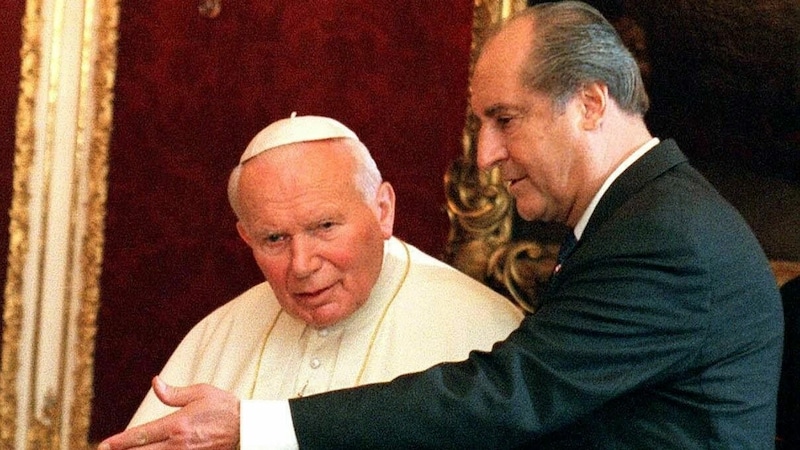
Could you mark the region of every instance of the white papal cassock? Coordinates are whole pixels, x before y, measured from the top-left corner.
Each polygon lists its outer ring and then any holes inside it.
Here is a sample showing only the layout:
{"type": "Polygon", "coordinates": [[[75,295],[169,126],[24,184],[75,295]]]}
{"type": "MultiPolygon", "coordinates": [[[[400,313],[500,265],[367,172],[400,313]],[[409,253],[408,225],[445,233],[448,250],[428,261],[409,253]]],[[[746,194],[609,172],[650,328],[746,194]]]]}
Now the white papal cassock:
{"type": "MultiPolygon", "coordinates": [[[[396,238],[386,241],[382,270],[368,301],[356,313],[345,320],[327,328],[316,329],[282,311],[268,283],[260,283],[216,310],[195,326],[182,341],[160,373],[166,383],[177,386],[206,383],[231,392],[243,399],[284,399],[370,383],[390,380],[401,374],[423,370],[439,362],[464,360],[471,350],[489,350],[495,342],[502,340],[519,325],[523,315],[510,301],[464,274],[396,238]]],[[[149,422],[175,410],[160,403],[151,389],[128,426],[149,422]]]]}

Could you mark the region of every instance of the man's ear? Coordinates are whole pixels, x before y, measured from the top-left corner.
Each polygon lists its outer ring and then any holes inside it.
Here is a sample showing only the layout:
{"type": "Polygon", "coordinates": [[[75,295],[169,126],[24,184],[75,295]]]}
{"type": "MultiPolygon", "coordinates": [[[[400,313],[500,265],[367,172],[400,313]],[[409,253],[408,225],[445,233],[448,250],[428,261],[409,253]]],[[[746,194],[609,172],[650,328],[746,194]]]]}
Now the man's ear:
{"type": "Polygon", "coordinates": [[[377,211],[379,224],[382,232],[383,238],[387,239],[391,237],[393,233],[393,227],[395,211],[395,194],[392,186],[387,182],[382,182],[378,189],[376,201],[377,203],[377,211]]]}
{"type": "Polygon", "coordinates": [[[607,85],[599,82],[593,82],[586,85],[581,89],[579,97],[581,102],[583,117],[582,116],[583,124],[585,130],[595,130],[599,128],[605,116],[610,99],[607,85]]]}

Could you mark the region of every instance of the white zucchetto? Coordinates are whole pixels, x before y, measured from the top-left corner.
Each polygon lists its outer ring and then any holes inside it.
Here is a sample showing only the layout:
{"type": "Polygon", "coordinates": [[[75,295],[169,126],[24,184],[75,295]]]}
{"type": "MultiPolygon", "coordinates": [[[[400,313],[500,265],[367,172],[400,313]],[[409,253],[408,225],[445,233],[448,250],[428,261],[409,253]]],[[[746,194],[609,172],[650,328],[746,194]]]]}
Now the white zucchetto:
{"type": "Polygon", "coordinates": [[[290,118],[282,119],[272,123],[262,130],[251,140],[240,159],[240,164],[267,150],[277,147],[290,144],[337,138],[347,138],[359,141],[358,135],[341,123],[331,118],[320,116],[298,116],[293,112],[290,118]]]}

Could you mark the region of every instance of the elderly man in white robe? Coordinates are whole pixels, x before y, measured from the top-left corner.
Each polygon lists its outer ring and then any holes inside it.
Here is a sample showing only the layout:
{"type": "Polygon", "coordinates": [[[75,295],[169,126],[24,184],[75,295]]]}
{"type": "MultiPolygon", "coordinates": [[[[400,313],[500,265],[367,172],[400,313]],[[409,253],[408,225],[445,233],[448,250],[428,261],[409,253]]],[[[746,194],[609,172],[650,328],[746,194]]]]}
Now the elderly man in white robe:
{"type": "Polygon", "coordinates": [[[231,175],[228,190],[230,203],[237,217],[239,234],[252,250],[255,259],[266,279],[207,316],[189,332],[171,357],[131,421],[129,428],[166,416],[177,408],[163,404],[155,391],[162,391],[165,383],[174,386],[209,384],[235,394],[238,399],[285,399],[392,379],[404,373],[420,371],[440,362],[466,359],[471,350],[488,350],[518,326],[523,314],[509,300],[451,267],[393,236],[395,196],[392,186],[384,181],[367,149],[350,129],[329,117],[291,115],[268,126],[253,138],[231,175]]]}

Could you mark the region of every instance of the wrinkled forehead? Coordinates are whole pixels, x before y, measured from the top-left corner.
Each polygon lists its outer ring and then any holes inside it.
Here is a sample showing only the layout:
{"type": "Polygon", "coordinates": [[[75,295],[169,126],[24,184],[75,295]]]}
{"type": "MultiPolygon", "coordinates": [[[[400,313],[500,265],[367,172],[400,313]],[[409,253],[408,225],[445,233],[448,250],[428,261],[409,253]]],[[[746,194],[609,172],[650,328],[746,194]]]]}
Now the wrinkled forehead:
{"type": "Polygon", "coordinates": [[[514,20],[505,28],[490,38],[484,45],[475,66],[470,85],[470,92],[471,98],[477,96],[482,97],[486,94],[496,92],[510,92],[522,86],[522,71],[525,66],[532,41],[532,26],[529,20],[514,20]]]}
{"type": "Polygon", "coordinates": [[[476,63],[476,67],[488,64],[495,67],[498,67],[497,63],[518,63],[524,60],[527,56],[533,42],[534,32],[534,22],[531,17],[524,16],[512,19],[505,24],[501,29],[487,37],[485,42],[483,43],[476,63]]]}
{"type": "Polygon", "coordinates": [[[355,164],[353,158],[343,157],[341,150],[342,143],[331,141],[316,141],[296,144],[290,144],[274,148],[245,162],[241,167],[239,186],[240,201],[244,215],[259,214],[267,214],[267,210],[274,208],[287,208],[289,204],[295,211],[306,210],[309,205],[330,204],[341,203],[351,205],[355,201],[361,200],[354,177],[355,164]]]}

